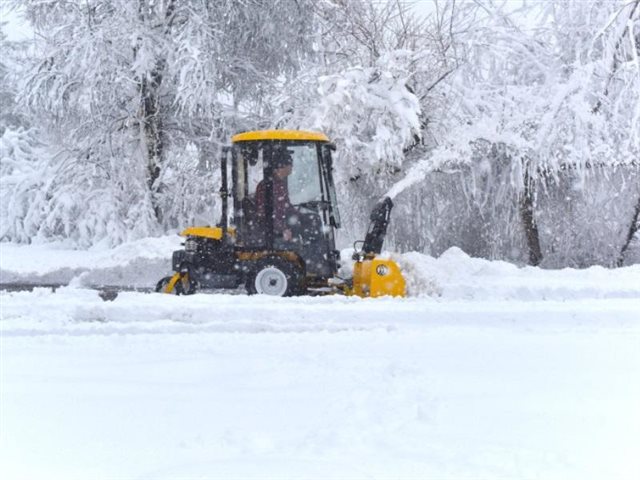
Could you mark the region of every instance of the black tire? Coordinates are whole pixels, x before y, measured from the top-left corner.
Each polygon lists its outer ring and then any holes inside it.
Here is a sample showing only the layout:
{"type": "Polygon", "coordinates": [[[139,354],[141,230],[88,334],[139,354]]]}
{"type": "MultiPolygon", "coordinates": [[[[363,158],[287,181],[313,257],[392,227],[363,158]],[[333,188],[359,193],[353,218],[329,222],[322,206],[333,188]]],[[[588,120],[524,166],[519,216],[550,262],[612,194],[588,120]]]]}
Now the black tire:
{"type": "Polygon", "coordinates": [[[159,281],[158,281],[155,288],[155,292],[160,293],[162,293],[164,289],[172,278],[171,276],[166,276],[168,277],[164,277],[159,281]]]}
{"type": "Polygon", "coordinates": [[[298,266],[279,257],[269,257],[258,261],[255,267],[249,274],[246,280],[245,287],[249,295],[260,294],[285,297],[286,296],[301,295],[304,291],[304,273],[298,266]]]}

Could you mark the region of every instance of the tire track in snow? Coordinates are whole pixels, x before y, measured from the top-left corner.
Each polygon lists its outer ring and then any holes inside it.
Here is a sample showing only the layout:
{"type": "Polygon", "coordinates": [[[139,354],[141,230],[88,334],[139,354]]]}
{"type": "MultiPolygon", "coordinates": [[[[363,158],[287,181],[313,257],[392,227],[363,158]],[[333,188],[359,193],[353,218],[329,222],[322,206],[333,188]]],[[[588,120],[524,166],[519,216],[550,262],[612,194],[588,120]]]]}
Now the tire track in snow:
{"type": "Polygon", "coordinates": [[[532,331],[543,329],[561,331],[578,326],[584,329],[607,327],[626,331],[637,328],[636,316],[640,308],[640,299],[581,299],[562,301],[451,300],[424,298],[398,299],[364,299],[341,297],[274,298],[257,296],[219,295],[200,294],[187,297],[179,297],[129,292],[120,294],[113,302],[104,302],[94,290],[64,288],[54,294],[48,291],[1,293],[0,333],[5,337],[60,335],[77,336],[102,335],[218,334],[303,333],[326,332],[330,333],[382,331],[386,332],[407,331],[418,329],[469,326],[507,329],[525,326],[532,331]]]}

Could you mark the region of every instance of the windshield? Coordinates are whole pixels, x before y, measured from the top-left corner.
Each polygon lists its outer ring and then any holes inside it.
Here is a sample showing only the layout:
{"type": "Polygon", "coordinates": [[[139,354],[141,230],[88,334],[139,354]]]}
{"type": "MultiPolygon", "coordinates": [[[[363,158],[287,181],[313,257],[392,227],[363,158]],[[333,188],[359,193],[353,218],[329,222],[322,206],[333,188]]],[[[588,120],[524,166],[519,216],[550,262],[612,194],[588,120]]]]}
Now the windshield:
{"type": "Polygon", "coordinates": [[[291,154],[293,161],[293,166],[291,174],[288,178],[288,189],[290,201],[293,205],[322,200],[321,182],[316,147],[312,144],[303,144],[301,145],[288,145],[287,148],[291,154]]]}

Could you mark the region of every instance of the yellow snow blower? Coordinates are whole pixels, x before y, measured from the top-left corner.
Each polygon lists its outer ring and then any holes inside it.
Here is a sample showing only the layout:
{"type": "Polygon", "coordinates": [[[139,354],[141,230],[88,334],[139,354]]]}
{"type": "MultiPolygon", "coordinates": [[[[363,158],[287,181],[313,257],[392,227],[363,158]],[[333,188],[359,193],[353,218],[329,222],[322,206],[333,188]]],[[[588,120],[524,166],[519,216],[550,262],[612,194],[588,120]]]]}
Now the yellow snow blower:
{"type": "Polygon", "coordinates": [[[336,149],[324,134],[304,131],[280,130],[243,132],[232,138],[232,145],[223,149],[221,161],[221,187],[222,213],[220,223],[214,227],[189,227],[180,234],[185,237],[184,249],[173,252],[172,266],[176,273],[159,281],[155,290],[166,293],[193,294],[198,288],[213,289],[235,289],[244,284],[247,293],[280,296],[331,293],[340,293],[362,297],[405,296],[405,281],[395,261],[379,257],[386,233],[393,204],[388,197],[376,205],[370,216],[371,223],[364,241],[354,255],[355,264],[352,279],[338,278],[340,255],[335,246],[335,230],[341,226],[333,177],[332,152],[336,149]],[[231,217],[229,213],[229,197],[233,205],[231,217]]]}

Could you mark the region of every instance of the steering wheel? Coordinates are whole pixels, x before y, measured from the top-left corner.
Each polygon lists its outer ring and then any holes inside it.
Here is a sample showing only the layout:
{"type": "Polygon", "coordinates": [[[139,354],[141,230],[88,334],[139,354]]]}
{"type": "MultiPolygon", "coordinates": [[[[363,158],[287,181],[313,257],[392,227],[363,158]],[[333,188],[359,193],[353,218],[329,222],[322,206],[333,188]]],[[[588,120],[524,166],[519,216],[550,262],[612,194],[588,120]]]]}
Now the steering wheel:
{"type": "Polygon", "coordinates": [[[318,212],[320,206],[327,205],[330,203],[325,200],[312,200],[304,202],[292,205],[297,208],[308,210],[314,213],[318,212]]]}

